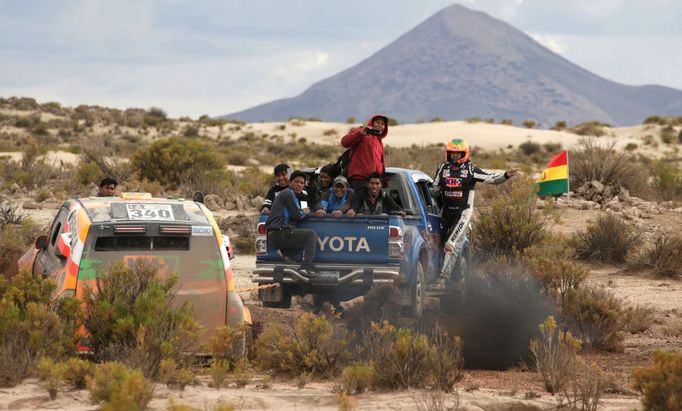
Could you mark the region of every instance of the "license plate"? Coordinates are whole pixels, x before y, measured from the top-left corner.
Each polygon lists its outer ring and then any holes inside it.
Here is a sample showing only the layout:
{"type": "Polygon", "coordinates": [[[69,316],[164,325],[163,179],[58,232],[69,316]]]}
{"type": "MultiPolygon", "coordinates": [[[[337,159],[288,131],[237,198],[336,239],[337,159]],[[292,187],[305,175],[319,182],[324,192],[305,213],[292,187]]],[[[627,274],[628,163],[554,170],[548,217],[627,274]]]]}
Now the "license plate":
{"type": "Polygon", "coordinates": [[[129,220],[143,220],[166,221],[173,221],[174,219],[172,208],[170,204],[126,204],[126,208],[129,220]]]}

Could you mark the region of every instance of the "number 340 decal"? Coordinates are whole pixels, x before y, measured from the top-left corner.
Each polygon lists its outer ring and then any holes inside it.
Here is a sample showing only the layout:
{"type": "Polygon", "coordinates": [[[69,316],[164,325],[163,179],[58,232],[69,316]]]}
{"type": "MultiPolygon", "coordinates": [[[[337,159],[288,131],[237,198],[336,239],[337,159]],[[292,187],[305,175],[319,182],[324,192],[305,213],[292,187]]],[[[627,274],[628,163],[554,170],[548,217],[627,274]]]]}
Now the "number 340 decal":
{"type": "Polygon", "coordinates": [[[131,220],[149,220],[172,221],[174,218],[171,205],[167,204],[126,204],[128,218],[131,220]]]}

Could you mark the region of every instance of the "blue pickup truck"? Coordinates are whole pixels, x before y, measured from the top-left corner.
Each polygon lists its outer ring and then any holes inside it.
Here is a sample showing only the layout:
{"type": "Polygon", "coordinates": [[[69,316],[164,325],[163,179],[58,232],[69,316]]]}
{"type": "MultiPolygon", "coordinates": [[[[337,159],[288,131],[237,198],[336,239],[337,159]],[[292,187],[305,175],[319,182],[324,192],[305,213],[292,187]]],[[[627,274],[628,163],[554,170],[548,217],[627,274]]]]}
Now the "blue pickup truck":
{"type": "MultiPolygon", "coordinates": [[[[335,302],[348,300],[364,294],[375,284],[393,284],[401,290],[404,315],[419,317],[422,312],[424,299],[427,295],[441,298],[441,308],[447,311],[465,299],[468,275],[469,243],[467,238],[457,256],[458,263],[453,265],[452,280],[448,281],[445,290],[431,291],[429,285],[436,282],[441,271],[442,257],[440,217],[438,204],[431,194],[432,178],[421,171],[387,167],[385,191],[404,209],[406,215],[357,215],[353,218],[310,215],[296,225],[300,227],[314,229],[318,234],[318,247],[314,263],[319,276],[310,279],[297,272],[299,264],[283,260],[267,241],[265,226],[267,215],[260,215],[256,240],[256,268],[251,279],[260,285],[273,284],[278,286],[260,289],[258,296],[265,307],[290,308],[292,295],[312,294],[316,304],[327,299],[335,302]]],[[[305,170],[313,175],[315,170],[305,170]]]]}

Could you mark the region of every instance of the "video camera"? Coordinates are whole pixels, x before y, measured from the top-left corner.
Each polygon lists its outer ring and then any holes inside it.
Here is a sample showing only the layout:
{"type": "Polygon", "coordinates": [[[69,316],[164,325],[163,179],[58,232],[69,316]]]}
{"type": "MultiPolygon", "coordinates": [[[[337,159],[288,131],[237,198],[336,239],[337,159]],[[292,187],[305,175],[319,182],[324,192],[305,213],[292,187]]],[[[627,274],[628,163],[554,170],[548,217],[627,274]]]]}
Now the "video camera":
{"type": "Polygon", "coordinates": [[[377,136],[381,135],[382,131],[382,130],[378,128],[366,127],[365,129],[367,134],[371,135],[375,135],[377,136]]]}

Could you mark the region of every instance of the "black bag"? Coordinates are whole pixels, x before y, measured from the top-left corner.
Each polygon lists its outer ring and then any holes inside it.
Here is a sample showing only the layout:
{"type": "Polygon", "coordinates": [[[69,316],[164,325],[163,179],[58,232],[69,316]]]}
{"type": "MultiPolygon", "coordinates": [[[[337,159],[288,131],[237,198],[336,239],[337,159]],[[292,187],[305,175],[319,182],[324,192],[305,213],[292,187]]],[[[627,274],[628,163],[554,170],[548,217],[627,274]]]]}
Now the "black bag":
{"type": "Polygon", "coordinates": [[[334,170],[336,175],[343,175],[344,177],[348,177],[348,168],[350,161],[352,148],[347,148],[338,158],[334,166],[334,170]]]}

